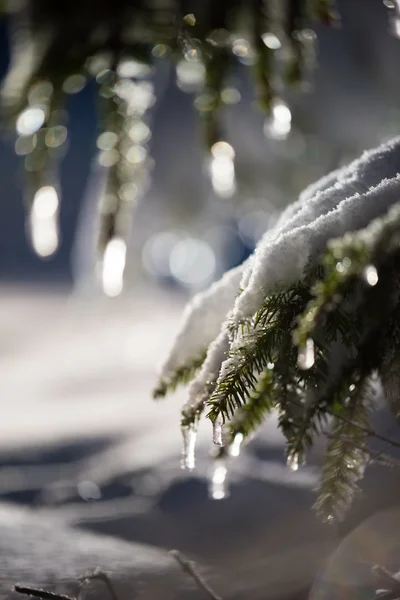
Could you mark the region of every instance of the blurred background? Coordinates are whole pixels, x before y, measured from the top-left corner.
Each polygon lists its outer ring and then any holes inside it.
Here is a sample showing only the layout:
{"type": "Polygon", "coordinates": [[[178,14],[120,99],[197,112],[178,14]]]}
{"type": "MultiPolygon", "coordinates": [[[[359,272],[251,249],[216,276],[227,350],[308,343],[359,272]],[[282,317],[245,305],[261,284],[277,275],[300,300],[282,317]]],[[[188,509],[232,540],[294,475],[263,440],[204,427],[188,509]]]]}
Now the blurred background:
{"type": "MultiPolygon", "coordinates": [[[[250,255],[261,235],[273,226],[280,212],[307,184],[370,148],[400,133],[399,39],[388,33],[388,9],[381,0],[343,0],[337,4],[343,20],[341,29],[318,28],[318,63],[309,92],[285,96],[292,115],[291,129],[274,136],[257,106],[244,54],[226,89],[225,127],[235,154],[235,179],[227,186],[214,177],[192,101],[197,74],[163,60],[145,80],[152,83],[154,99],[148,111],[148,148],[151,159],[148,182],[136,208],[128,244],[125,285],[121,295],[109,299],[93,288],[95,213],[98,193],[105,181],[96,146],[95,85],[90,83],[68,99],[68,150],[61,164],[60,244],[53,256],[41,260],[27,242],[24,211],[24,169],[13,132],[3,127],[0,140],[0,376],[3,405],[0,426],[0,498],[30,506],[41,514],[57,514],[63,522],[166,548],[177,547],[213,565],[220,573],[237,571],[236,590],[246,589],[252,597],[305,596],[323,560],[344,536],[370,513],[392,503],[397,489],[394,474],[379,472],[379,495],[376,486],[378,474],[372,469],[365,485],[370,493],[360,499],[346,523],[336,529],[320,524],[310,509],[317,477],[318,449],[298,474],[285,470],[282,440],[271,420],[231,469],[231,496],[219,502],[208,499],[207,480],[211,434],[206,423],[200,438],[197,469],[192,475],[180,471],[179,407],[185,398],[184,390],[167,402],[155,404],[150,398],[159,363],[166,355],[187,299],[250,255]]],[[[5,17],[0,22],[0,72],[5,75],[10,61],[10,26],[5,17]]],[[[382,423],[387,432],[396,427],[384,416],[382,423]]]]}

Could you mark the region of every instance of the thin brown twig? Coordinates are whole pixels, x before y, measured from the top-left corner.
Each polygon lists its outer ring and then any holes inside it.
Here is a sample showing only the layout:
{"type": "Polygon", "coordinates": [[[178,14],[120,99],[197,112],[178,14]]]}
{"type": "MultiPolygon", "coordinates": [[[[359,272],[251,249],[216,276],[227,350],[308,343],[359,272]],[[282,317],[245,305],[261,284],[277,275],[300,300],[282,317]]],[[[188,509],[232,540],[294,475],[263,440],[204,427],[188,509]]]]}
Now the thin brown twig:
{"type": "Polygon", "coordinates": [[[25,586],[15,585],[13,588],[15,592],[33,597],[39,598],[43,600],[76,600],[76,598],[72,598],[66,595],[51,592],[41,589],[33,588],[25,586]]]}
{"type": "Polygon", "coordinates": [[[171,550],[170,554],[178,563],[181,567],[183,571],[189,574],[194,580],[200,589],[204,591],[208,596],[212,600],[222,600],[222,598],[215,593],[205,581],[197,572],[195,568],[195,564],[191,561],[187,560],[179,551],[175,550],[171,550]]]}

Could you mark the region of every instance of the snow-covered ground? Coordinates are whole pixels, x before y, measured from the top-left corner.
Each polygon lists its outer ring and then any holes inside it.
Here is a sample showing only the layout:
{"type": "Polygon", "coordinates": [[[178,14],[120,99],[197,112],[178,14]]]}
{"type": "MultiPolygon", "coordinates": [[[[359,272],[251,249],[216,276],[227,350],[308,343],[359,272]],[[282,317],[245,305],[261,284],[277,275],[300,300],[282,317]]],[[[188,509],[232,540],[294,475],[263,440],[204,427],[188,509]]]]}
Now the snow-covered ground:
{"type": "MultiPolygon", "coordinates": [[[[159,290],[131,293],[113,302],[70,296],[65,290],[2,287],[0,305],[0,377],[3,402],[0,426],[0,497],[5,501],[28,505],[36,523],[55,523],[61,527],[79,526],[128,540],[166,549],[176,547],[199,559],[227,597],[271,598],[295,596],[304,597],[321,564],[347,530],[320,525],[311,509],[319,452],[311,458],[310,465],[293,474],[284,465],[283,442],[272,419],[259,436],[233,465],[231,476],[231,495],[224,501],[210,501],[205,480],[209,467],[210,431],[206,422],[199,436],[197,470],[190,474],[179,469],[180,448],[179,409],[186,396],[183,390],[167,401],[153,402],[150,393],[156,379],[157,366],[166,356],[185,302],[179,295],[159,290]]],[[[380,490],[358,505],[351,522],[356,522],[393,497],[396,476],[380,478],[380,490]]],[[[32,542],[19,550],[29,566],[26,578],[33,577],[36,547],[32,542]]],[[[10,540],[10,520],[6,508],[0,519],[0,539],[10,540]]],[[[72,555],[75,542],[68,545],[69,534],[65,536],[66,552],[72,555]]],[[[0,549],[0,558],[9,540],[0,549]]],[[[45,551],[51,555],[51,543],[45,551]]]]}

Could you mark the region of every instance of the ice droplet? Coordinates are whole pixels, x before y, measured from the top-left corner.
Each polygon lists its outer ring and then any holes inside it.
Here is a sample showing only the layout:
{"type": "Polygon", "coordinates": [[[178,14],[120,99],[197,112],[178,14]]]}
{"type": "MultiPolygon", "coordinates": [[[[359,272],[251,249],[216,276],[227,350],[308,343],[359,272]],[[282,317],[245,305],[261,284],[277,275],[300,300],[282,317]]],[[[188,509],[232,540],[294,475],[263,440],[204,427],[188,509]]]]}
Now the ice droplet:
{"type": "Polygon", "coordinates": [[[223,420],[221,416],[218,416],[214,422],[213,425],[213,443],[219,446],[223,446],[222,429],[223,424],[223,420]]]}
{"type": "Polygon", "coordinates": [[[229,452],[232,457],[238,457],[240,453],[241,447],[244,437],[242,433],[237,433],[235,436],[233,441],[230,447],[229,452]]]}
{"type": "Polygon", "coordinates": [[[294,453],[290,453],[287,458],[287,464],[289,468],[293,471],[297,471],[299,467],[299,463],[298,454],[294,453]]]}
{"type": "Polygon", "coordinates": [[[315,361],[314,344],[313,340],[310,338],[308,338],[304,347],[299,348],[298,361],[298,367],[303,370],[308,370],[313,366],[315,361]]]}
{"type": "Polygon", "coordinates": [[[184,469],[193,470],[195,466],[195,448],[197,433],[197,431],[193,425],[191,426],[182,426],[181,431],[183,438],[183,444],[181,464],[181,468],[184,469]]]}
{"type": "Polygon", "coordinates": [[[215,463],[213,472],[211,477],[210,486],[210,493],[212,498],[216,500],[224,499],[227,495],[226,478],[227,472],[227,468],[224,459],[218,459],[215,463]]]}

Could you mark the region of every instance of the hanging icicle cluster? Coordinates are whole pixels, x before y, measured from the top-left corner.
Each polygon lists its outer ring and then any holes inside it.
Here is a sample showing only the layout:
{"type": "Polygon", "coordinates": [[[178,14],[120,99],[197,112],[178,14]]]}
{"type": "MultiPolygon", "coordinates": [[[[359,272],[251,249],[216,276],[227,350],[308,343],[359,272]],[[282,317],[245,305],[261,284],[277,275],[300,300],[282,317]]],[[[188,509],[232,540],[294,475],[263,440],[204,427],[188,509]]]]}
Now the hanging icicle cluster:
{"type": "MultiPolygon", "coordinates": [[[[400,351],[400,138],[364,155],[349,166],[327,176],[303,192],[298,202],[288,207],[275,227],[264,236],[251,259],[195,298],[186,311],[180,333],[163,368],[155,396],[159,397],[190,379],[189,398],[182,412],[182,432],[191,442],[185,446],[184,464],[191,469],[194,465],[194,438],[200,418],[205,413],[214,426],[214,442],[220,446],[218,468],[223,457],[237,455],[241,443],[251,436],[273,410],[279,414],[279,426],[286,439],[287,464],[295,470],[302,464],[317,435],[331,430],[330,441],[327,447],[316,509],[329,522],[343,518],[361,478],[368,458],[367,438],[373,434],[368,424],[368,416],[373,404],[375,374],[379,374],[393,412],[399,416],[400,381],[398,370],[400,351]]],[[[224,497],[220,486],[213,486],[213,497],[224,497]]]]}
{"type": "Polygon", "coordinates": [[[107,172],[107,184],[99,201],[98,270],[103,289],[110,296],[118,295],[122,288],[127,239],[133,207],[146,182],[150,162],[147,145],[151,133],[145,117],[154,100],[152,85],[148,78],[156,61],[168,57],[176,62],[178,86],[195,93],[194,102],[203,123],[207,148],[210,152],[210,174],[215,191],[222,196],[231,196],[235,191],[234,149],[227,141],[221,123],[221,115],[224,105],[237,101],[238,92],[227,84],[236,61],[253,68],[260,106],[267,112],[266,132],[277,138],[287,137],[291,126],[291,111],[280,97],[285,84],[299,84],[307,79],[313,62],[314,35],[310,27],[316,19],[330,25],[336,18],[331,0],[290,0],[286,3],[274,0],[220,0],[216,2],[195,2],[176,0],[143,1],[121,0],[117,6],[110,0],[85,0],[63,3],[46,0],[29,0],[8,4],[12,33],[12,61],[2,91],[3,108],[8,119],[14,123],[18,137],[15,146],[17,154],[23,156],[28,182],[27,199],[28,229],[33,248],[42,257],[52,256],[59,244],[58,215],[61,195],[57,175],[57,164],[66,148],[68,136],[64,106],[65,96],[80,91],[91,77],[98,82],[100,124],[98,142],[100,164],[107,172]]]}

